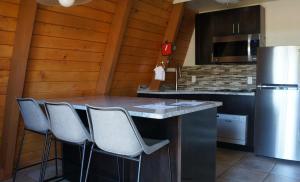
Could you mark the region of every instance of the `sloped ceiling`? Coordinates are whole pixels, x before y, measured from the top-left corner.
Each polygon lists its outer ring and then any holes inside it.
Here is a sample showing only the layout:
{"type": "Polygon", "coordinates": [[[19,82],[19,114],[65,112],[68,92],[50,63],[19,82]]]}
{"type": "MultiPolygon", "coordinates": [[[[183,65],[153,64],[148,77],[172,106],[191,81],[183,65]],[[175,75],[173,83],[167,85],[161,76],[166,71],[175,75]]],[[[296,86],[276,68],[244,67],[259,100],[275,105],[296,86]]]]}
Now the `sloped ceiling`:
{"type": "Polygon", "coordinates": [[[269,1],[277,1],[275,0],[242,0],[238,3],[231,4],[230,2],[227,6],[227,4],[223,4],[219,3],[214,0],[174,0],[173,2],[174,4],[179,3],[185,2],[189,8],[196,10],[199,12],[203,12],[217,10],[229,8],[233,8],[238,7],[245,6],[249,5],[258,4],[269,1]]]}

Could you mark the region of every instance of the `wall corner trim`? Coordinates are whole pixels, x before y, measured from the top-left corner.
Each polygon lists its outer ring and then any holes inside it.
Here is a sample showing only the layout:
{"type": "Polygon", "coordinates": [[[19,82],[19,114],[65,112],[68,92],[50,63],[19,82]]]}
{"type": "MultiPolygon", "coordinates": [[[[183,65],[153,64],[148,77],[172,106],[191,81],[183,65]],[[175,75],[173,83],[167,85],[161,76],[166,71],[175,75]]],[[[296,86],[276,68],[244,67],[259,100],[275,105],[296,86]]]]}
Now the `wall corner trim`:
{"type": "Polygon", "coordinates": [[[19,112],[16,100],[17,97],[22,97],[23,92],[26,73],[27,63],[29,55],[30,48],[33,30],[37,8],[37,4],[35,0],[20,1],[18,17],[16,30],[13,51],[11,61],[11,69],[9,74],[9,78],[8,82],[4,116],[4,121],[1,151],[0,152],[1,155],[0,162],[3,173],[1,174],[3,179],[9,178],[12,174],[14,165],[17,141],[18,136],[19,116],[19,112]]]}
{"type": "Polygon", "coordinates": [[[102,66],[101,68],[97,83],[96,92],[97,95],[106,95],[110,93],[113,77],[118,60],[121,47],[125,33],[129,17],[132,7],[134,3],[134,0],[121,0],[123,1],[118,1],[116,12],[113,19],[107,45],[105,49],[102,66]]]}

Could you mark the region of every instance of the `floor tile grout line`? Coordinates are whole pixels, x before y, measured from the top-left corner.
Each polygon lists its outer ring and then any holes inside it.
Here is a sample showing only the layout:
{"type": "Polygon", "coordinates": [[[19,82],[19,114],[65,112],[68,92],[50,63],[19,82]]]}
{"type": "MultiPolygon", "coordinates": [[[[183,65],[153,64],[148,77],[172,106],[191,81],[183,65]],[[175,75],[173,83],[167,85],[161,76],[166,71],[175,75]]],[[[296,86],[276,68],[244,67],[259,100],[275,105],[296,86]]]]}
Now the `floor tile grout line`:
{"type": "Polygon", "coordinates": [[[278,161],[277,160],[273,158],[271,159],[274,159],[274,164],[270,171],[269,171],[267,176],[264,178],[263,182],[265,182],[272,173],[271,172],[275,167],[276,166],[278,161]]]}
{"type": "Polygon", "coordinates": [[[220,178],[220,177],[231,169],[239,162],[248,154],[244,153],[246,154],[242,154],[244,155],[238,160],[229,165],[230,166],[226,169],[215,178],[220,178]]]}
{"type": "MultiPolygon", "coordinates": [[[[281,163],[279,162],[283,160],[279,159],[276,159],[275,157],[275,164],[271,171],[270,170],[270,175],[281,176],[286,178],[290,178],[296,180],[300,180],[300,178],[287,175],[281,174],[275,172],[271,172],[276,166],[278,163],[281,163]]],[[[286,161],[284,162],[288,162],[290,161],[286,161]]]]}
{"type": "Polygon", "coordinates": [[[265,182],[268,178],[270,175],[270,173],[268,173],[265,178],[264,178],[262,182],[265,182]]]}

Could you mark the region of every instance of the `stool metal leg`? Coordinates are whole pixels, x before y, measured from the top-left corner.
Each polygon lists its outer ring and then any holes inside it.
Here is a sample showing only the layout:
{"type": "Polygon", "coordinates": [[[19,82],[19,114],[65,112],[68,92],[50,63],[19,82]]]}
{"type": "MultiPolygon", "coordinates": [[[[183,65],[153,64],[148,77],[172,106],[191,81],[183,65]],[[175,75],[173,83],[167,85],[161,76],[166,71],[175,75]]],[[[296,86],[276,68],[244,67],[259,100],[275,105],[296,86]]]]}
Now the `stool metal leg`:
{"type": "Polygon", "coordinates": [[[137,178],[137,182],[140,182],[140,178],[141,168],[142,158],[142,154],[140,154],[138,162],[138,171],[137,178]]]}
{"type": "Polygon", "coordinates": [[[47,166],[47,163],[49,156],[51,145],[52,136],[47,132],[45,136],[45,144],[43,154],[44,152],[41,165],[41,169],[39,182],[43,182],[44,180],[45,175],[47,166]]]}
{"type": "Polygon", "coordinates": [[[125,176],[124,163],[124,159],[122,157],[121,161],[122,165],[122,182],[126,181],[125,180],[125,176]]]}
{"type": "Polygon", "coordinates": [[[170,176],[170,181],[172,182],[172,174],[171,161],[170,149],[168,145],[168,156],[169,170],[169,176],[170,174],[169,178],[170,176]]]}
{"type": "Polygon", "coordinates": [[[86,182],[88,178],[89,169],[92,156],[94,148],[94,142],[91,147],[88,161],[86,172],[85,180],[84,181],[86,182]]]}
{"type": "Polygon", "coordinates": [[[81,168],[80,175],[80,182],[84,181],[83,178],[84,165],[85,157],[86,145],[86,141],[83,145],[82,154],[81,168]]]}
{"type": "Polygon", "coordinates": [[[19,150],[18,153],[19,151],[17,159],[15,166],[13,178],[13,182],[15,182],[18,169],[20,160],[21,152],[22,152],[23,144],[25,136],[25,130],[22,135],[20,146],[19,150]]]}

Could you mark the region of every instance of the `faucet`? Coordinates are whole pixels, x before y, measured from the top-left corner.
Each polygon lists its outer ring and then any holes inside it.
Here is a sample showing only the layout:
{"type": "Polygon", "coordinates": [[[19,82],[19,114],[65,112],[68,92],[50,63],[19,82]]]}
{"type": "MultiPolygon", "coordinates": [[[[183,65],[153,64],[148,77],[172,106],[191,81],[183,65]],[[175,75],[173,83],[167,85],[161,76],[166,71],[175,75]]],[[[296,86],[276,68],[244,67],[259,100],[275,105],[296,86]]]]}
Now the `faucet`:
{"type": "Polygon", "coordinates": [[[178,90],[178,79],[182,77],[181,70],[181,66],[178,65],[174,68],[175,67],[171,68],[167,68],[166,72],[171,72],[175,73],[176,80],[175,81],[175,88],[177,92],[178,90]]]}
{"type": "Polygon", "coordinates": [[[178,90],[178,79],[182,77],[181,70],[181,66],[177,65],[176,70],[175,68],[176,79],[175,88],[177,92],[178,90]]]}

